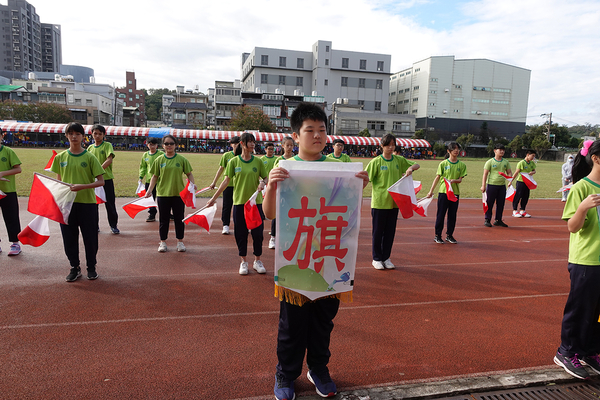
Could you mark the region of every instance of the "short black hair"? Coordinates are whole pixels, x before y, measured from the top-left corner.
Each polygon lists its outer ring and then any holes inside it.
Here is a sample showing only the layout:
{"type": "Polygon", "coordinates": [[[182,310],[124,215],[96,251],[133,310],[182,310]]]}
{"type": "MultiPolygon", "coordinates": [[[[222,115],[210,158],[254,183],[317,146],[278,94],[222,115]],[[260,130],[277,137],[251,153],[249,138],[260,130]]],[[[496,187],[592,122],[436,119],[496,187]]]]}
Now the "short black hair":
{"type": "Polygon", "coordinates": [[[265,144],[265,148],[272,147],[274,147],[274,144],[272,142],[268,142],[265,144]]]}
{"type": "Polygon", "coordinates": [[[382,147],[390,145],[391,143],[395,143],[393,144],[396,145],[396,137],[392,134],[388,133],[384,135],[381,140],[380,143],[382,147]]]}
{"type": "Polygon", "coordinates": [[[154,137],[150,137],[147,141],[147,144],[158,144],[159,142],[158,138],[154,137]]]}
{"type": "Polygon", "coordinates": [[[526,155],[530,155],[531,154],[537,155],[536,151],[531,149],[529,149],[528,151],[527,149],[526,155]]]}
{"type": "Polygon", "coordinates": [[[494,147],[494,149],[500,149],[505,150],[505,148],[504,144],[500,143],[496,143],[494,147]]]}
{"type": "Polygon", "coordinates": [[[176,138],[171,134],[167,134],[162,137],[162,142],[164,145],[165,139],[166,138],[171,138],[174,142],[176,147],[178,144],[178,142],[176,138]]]}
{"type": "Polygon", "coordinates": [[[94,126],[93,124],[91,131],[89,132],[93,132],[94,130],[98,130],[104,135],[106,135],[106,131],[105,127],[99,124],[95,124],[94,126]]]}
{"type": "Polygon", "coordinates": [[[298,105],[293,112],[290,118],[290,122],[291,126],[293,132],[300,133],[300,129],[302,126],[305,120],[322,121],[327,128],[328,119],[326,114],[323,109],[315,104],[311,103],[307,103],[303,102],[298,105]]]}
{"type": "Polygon", "coordinates": [[[67,134],[72,131],[75,132],[77,132],[83,135],[85,135],[85,130],[81,124],[76,122],[72,122],[68,124],[65,129],[65,134],[67,134]]]}
{"type": "Polygon", "coordinates": [[[337,145],[335,144],[341,143],[342,145],[346,145],[345,144],[344,140],[340,139],[333,139],[335,140],[331,143],[334,145],[337,145]]]}
{"type": "Polygon", "coordinates": [[[235,136],[231,138],[229,142],[231,144],[236,144],[240,143],[240,138],[239,136],[235,136]]]}

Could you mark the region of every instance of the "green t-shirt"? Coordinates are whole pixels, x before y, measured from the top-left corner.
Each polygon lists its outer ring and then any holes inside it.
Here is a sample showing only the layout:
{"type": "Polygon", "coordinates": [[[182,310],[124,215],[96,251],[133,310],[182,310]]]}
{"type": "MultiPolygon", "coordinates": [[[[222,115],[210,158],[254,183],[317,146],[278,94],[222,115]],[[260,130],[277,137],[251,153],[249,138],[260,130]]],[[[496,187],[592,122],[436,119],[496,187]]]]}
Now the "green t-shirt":
{"type": "MultiPolygon", "coordinates": [[[[230,181],[234,181],[233,202],[234,205],[242,205],[246,203],[258,188],[259,180],[268,177],[265,166],[261,159],[251,156],[250,161],[244,161],[240,155],[233,158],[227,163],[226,174],[230,179],[230,181]]],[[[262,194],[258,193],[256,200],[256,204],[262,204],[262,194]]]]}
{"type": "Polygon", "coordinates": [[[487,180],[487,184],[494,185],[505,185],[506,181],[506,178],[500,175],[498,172],[506,173],[509,168],[510,170],[510,165],[508,160],[503,158],[500,162],[494,158],[492,158],[486,162],[484,166],[484,170],[490,171],[487,180]]]}
{"type": "MultiPolygon", "coordinates": [[[[583,226],[578,232],[570,233],[569,251],[568,262],[576,264],[594,266],[600,265],[600,230],[598,212],[596,206],[587,211],[583,226]]],[[[567,220],[574,216],[577,209],[583,200],[590,194],[600,194],[600,186],[586,177],[573,185],[567,198],[562,217],[563,220],[567,220]]]]}
{"type": "Polygon", "coordinates": [[[267,174],[268,176],[268,174],[274,167],[278,157],[274,156],[270,157],[265,156],[261,157],[261,159],[263,162],[265,166],[267,174]]]}
{"type": "MultiPolygon", "coordinates": [[[[530,173],[536,169],[536,164],[534,161],[528,162],[525,160],[521,160],[517,165],[516,169],[520,169],[520,172],[530,173]]],[[[517,179],[517,181],[523,182],[523,177],[522,179],[521,173],[519,173],[517,179]]]]}
{"type": "Polygon", "coordinates": [[[372,185],[372,191],[371,208],[380,209],[392,209],[398,207],[390,195],[387,189],[399,180],[409,167],[416,163],[408,160],[401,156],[393,155],[389,160],[380,155],[370,161],[366,168],[370,180],[372,185]]]}
{"type": "Polygon", "coordinates": [[[156,185],[157,197],[172,197],[179,196],[181,191],[185,188],[182,175],[192,173],[192,168],[188,160],[184,157],[176,153],[173,157],[169,158],[163,153],[155,159],[150,169],[150,174],[158,177],[157,183],[156,185]]]}
{"type": "MultiPolygon", "coordinates": [[[[92,154],[97,158],[101,165],[105,162],[108,157],[112,155],[114,161],[115,155],[112,144],[108,142],[103,141],[101,145],[97,146],[94,144],[88,146],[87,151],[92,154]]],[[[114,179],[114,176],[112,172],[112,162],[105,170],[103,177],[105,180],[114,179]]]]}
{"type": "MultiPolygon", "coordinates": [[[[225,169],[226,169],[228,163],[231,159],[235,157],[233,150],[228,152],[224,153],[220,161],[219,166],[225,169]]],[[[230,180],[228,187],[232,187],[233,185],[233,180],[230,180]]]]}
{"type": "MultiPolygon", "coordinates": [[[[21,162],[16,154],[12,149],[0,144],[0,171],[6,171],[11,169],[16,166],[21,164],[21,162]]],[[[0,181],[0,191],[7,193],[11,193],[16,192],[16,186],[15,179],[16,175],[12,175],[4,177],[9,181],[0,181]]]]}
{"type": "MultiPolygon", "coordinates": [[[[104,174],[104,170],[96,157],[86,150],[81,153],[76,155],[71,153],[69,149],[57,154],[51,166],[51,171],[60,175],[62,181],[71,184],[89,184],[95,182],[97,177],[104,174]]],[[[95,190],[91,188],[78,191],[74,203],[96,204],[95,190]]]]}
{"type": "Polygon", "coordinates": [[[327,157],[332,158],[339,160],[343,162],[352,162],[351,158],[345,153],[342,153],[340,157],[335,157],[334,153],[331,153],[327,155],[327,157]]]}
{"type": "MultiPolygon", "coordinates": [[[[443,178],[450,180],[457,179],[467,176],[467,170],[466,166],[462,161],[458,160],[453,164],[449,159],[446,159],[438,165],[438,168],[436,174],[443,178]]],[[[452,183],[452,188],[455,195],[460,195],[459,183],[452,183]]],[[[444,181],[440,178],[440,184],[439,193],[446,193],[446,186],[444,181]]]]}
{"type": "Polygon", "coordinates": [[[146,183],[150,181],[152,176],[150,173],[150,169],[155,159],[165,153],[157,150],[153,155],[148,151],[144,153],[141,159],[139,170],[139,175],[140,179],[146,179],[146,183]]]}

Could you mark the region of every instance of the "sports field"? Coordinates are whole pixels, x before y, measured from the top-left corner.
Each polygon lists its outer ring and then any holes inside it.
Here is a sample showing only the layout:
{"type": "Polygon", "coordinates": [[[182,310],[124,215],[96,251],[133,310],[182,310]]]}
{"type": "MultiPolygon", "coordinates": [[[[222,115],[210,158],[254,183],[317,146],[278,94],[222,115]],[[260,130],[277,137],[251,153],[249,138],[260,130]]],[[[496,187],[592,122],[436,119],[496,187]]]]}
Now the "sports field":
{"type": "MultiPolygon", "coordinates": [[[[113,168],[116,196],[121,197],[133,197],[137,186],[139,165],[143,153],[132,151],[116,151],[116,156],[113,164],[113,168]]],[[[51,149],[24,148],[16,147],[14,149],[22,162],[22,173],[17,178],[17,192],[19,196],[28,196],[32,182],[34,171],[51,176],[55,174],[45,172],[44,168],[51,156],[51,149]]],[[[555,192],[561,187],[561,170],[562,162],[538,161],[538,172],[534,175],[539,187],[531,192],[531,198],[535,199],[546,198],[560,198],[560,194],[555,192]]],[[[194,153],[181,153],[189,160],[193,168],[193,174],[198,188],[208,186],[212,181],[217,170],[221,154],[194,153]]],[[[462,198],[477,198],[481,197],[480,189],[481,185],[483,166],[487,159],[460,158],[467,166],[468,175],[460,186],[462,198]]],[[[421,169],[414,174],[414,179],[422,182],[423,189],[417,197],[423,197],[429,190],[433,181],[440,159],[436,160],[415,160],[421,165],[421,169]]],[[[361,162],[366,166],[371,158],[352,158],[356,162],[361,162]]],[[[364,197],[370,197],[371,193],[370,183],[364,190],[364,197]]],[[[514,173],[517,163],[521,159],[513,159],[510,165],[514,173]]],[[[209,191],[200,196],[209,197],[214,193],[209,191]]]]}

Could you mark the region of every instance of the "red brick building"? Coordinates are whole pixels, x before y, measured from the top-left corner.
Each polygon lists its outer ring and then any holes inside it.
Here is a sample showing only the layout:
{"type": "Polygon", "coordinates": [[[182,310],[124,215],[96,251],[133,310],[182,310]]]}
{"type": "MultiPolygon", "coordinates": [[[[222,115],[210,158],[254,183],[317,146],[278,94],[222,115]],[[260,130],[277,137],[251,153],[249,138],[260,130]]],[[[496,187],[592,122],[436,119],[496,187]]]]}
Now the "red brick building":
{"type": "Polygon", "coordinates": [[[130,118],[126,119],[131,123],[126,123],[125,117],[123,123],[126,126],[146,126],[145,105],[145,96],[143,90],[138,90],[135,76],[135,72],[126,71],[126,85],[124,89],[120,88],[116,89],[117,97],[123,99],[124,103],[124,110],[126,108],[132,112],[138,118],[130,118]]]}

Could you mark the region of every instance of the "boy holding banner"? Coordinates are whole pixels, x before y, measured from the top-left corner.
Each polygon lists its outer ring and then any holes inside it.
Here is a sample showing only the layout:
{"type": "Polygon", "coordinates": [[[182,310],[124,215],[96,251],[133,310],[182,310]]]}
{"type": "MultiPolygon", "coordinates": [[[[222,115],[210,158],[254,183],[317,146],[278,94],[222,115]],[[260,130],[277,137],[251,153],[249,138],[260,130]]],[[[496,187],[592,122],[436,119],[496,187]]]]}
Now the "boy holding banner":
{"type": "Polygon", "coordinates": [[[58,175],[58,179],[71,185],[71,191],[77,192],[68,219],[68,224],[60,224],[65,253],[70,262],[71,270],[66,278],[66,282],[75,282],[81,275],[79,255],[79,231],[81,231],[86,254],[87,278],[93,280],[99,278],[96,269],[96,257],[98,249],[98,225],[99,217],[94,188],[104,185],[104,170],[96,157],[82,147],[82,142],[85,136],[85,130],[81,124],[74,122],[67,124],[65,132],[70,148],[56,155],[50,169],[58,175]]]}
{"type": "MultiPolygon", "coordinates": [[[[277,348],[278,364],[276,368],[276,379],[274,389],[276,399],[281,400],[285,399],[290,400],[295,398],[294,381],[301,375],[305,353],[309,370],[307,376],[315,386],[318,394],[323,397],[333,397],[337,392],[336,384],[331,380],[327,366],[331,355],[329,349],[330,337],[333,327],[333,320],[339,308],[340,299],[351,301],[351,292],[344,292],[311,300],[307,297],[290,289],[276,285],[276,295],[280,300],[280,311],[277,348]]],[[[291,115],[292,137],[299,146],[299,154],[292,159],[301,162],[340,161],[325,156],[321,153],[327,142],[327,116],[321,108],[313,104],[301,103],[291,115]]],[[[275,168],[271,171],[263,205],[266,217],[272,219],[276,217],[278,182],[282,182],[290,177],[288,171],[276,164],[275,168]]],[[[368,182],[368,175],[364,170],[355,175],[363,180],[363,188],[368,182]]],[[[306,243],[306,247],[310,247],[312,243],[306,243]]]]}

